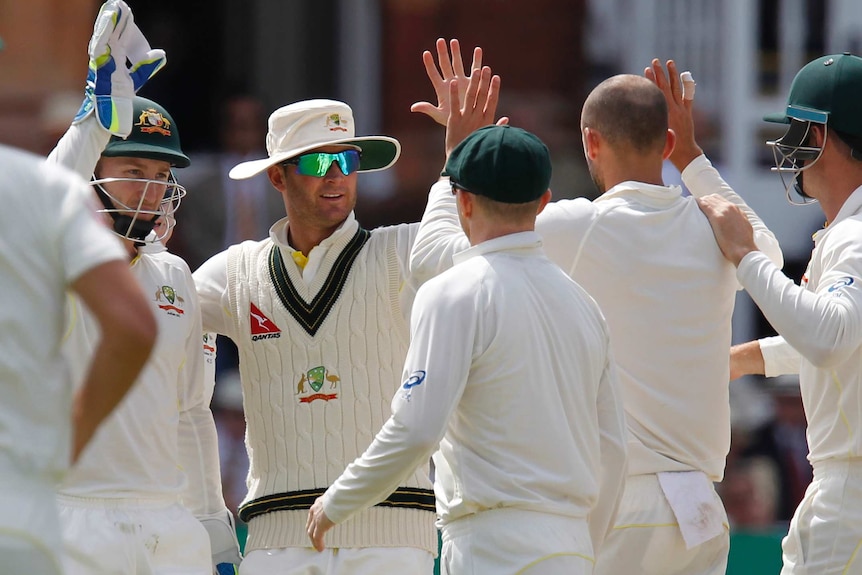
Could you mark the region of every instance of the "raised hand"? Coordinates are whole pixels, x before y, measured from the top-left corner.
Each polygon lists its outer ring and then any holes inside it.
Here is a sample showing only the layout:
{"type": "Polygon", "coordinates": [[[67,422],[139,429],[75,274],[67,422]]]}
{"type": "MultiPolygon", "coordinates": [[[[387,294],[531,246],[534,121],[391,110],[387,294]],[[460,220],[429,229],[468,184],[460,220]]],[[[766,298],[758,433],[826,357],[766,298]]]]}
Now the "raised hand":
{"type": "Polygon", "coordinates": [[[685,97],[683,86],[674,60],[667,60],[667,73],[658,59],[652,59],[651,67],[647,67],[644,72],[645,77],[653,82],[663,92],[668,108],[668,125],[676,134],[676,144],[669,158],[676,168],[681,171],[693,160],[704,152],[695,140],[694,123],[692,115],[693,101],[693,89],[690,93],[690,99],[685,97]]]}
{"type": "Polygon", "coordinates": [[[436,42],[437,59],[439,66],[434,62],[434,57],[430,51],[423,52],[423,61],[426,71],[435,91],[438,102],[436,106],[428,102],[416,102],[411,107],[411,111],[425,114],[441,125],[446,125],[451,102],[449,88],[450,81],[454,79],[458,80],[460,102],[464,101],[468,84],[474,73],[482,69],[482,49],[478,47],[474,48],[473,59],[470,70],[470,75],[466,74],[461,55],[460,42],[456,39],[450,40],[451,56],[444,38],[438,38],[436,42]]]}
{"type": "MultiPolygon", "coordinates": [[[[501,80],[498,75],[492,75],[491,68],[486,66],[477,72],[473,73],[465,89],[461,85],[464,80],[454,79],[450,80],[448,86],[449,114],[446,121],[445,153],[447,158],[451,152],[464,138],[477,129],[495,123],[494,119],[498,103],[501,80]]],[[[504,117],[495,122],[500,125],[508,124],[508,118],[504,117]]]]}
{"type": "Polygon", "coordinates": [[[163,50],[152,50],[135,23],[132,13],[127,4],[121,0],[107,0],[102,6],[95,21],[93,34],[88,46],[89,64],[84,101],[73,122],[78,124],[94,112],[102,127],[114,135],[124,137],[131,133],[133,100],[136,91],[166,64],[166,57],[163,50]]]}

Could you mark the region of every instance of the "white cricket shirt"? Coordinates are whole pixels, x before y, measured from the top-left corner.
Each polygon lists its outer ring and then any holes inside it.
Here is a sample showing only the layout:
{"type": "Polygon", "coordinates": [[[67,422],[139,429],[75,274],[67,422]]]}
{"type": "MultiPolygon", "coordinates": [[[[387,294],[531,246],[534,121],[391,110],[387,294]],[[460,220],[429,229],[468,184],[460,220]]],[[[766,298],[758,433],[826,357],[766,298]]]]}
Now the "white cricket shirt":
{"type": "Polygon", "coordinates": [[[619,495],[625,468],[625,425],[605,322],[595,302],[544,255],[538,233],[524,232],[488,240],[458,255],[456,266],[424,284],[418,292],[411,319],[411,342],[403,374],[403,383],[392,402],[392,416],[363,455],[350,465],[324,496],[326,514],[338,523],[359,509],[384,498],[417,465],[435,450],[435,493],[442,526],[466,515],[503,506],[583,518],[592,513],[596,536],[604,537],[619,495]]]}
{"type": "Polygon", "coordinates": [[[814,250],[800,286],[788,278],[761,253],[753,252],[744,257],[738,267],[738,278],[781,337],[760,340],[767,376],[798,372],[802,397],[808,423],[807,436],[812,464],[831,459],[862,457],[862,187],[847,199],[830,225],[814,234],[814,250]]]}
{"type": "MultiPolygon", "coordinates": [[[[584,198],[551,202],[537,218],[536,231],[542,235],[547,256],[561,267],[596,299],[608,322],[620,375],[629,431],[629,474],[701,470],[714,481],[721,480],[730,441],[729,362],[732,311],[738,286],[732,265],[722,257],[709,224],[692,197],[682,197],[680,188],[622,182],[591,203],[584,198]]],[[[433,186],[411,259],[411,271],[425,278],[450,265],[453,252],[463,247],[467,239],[460,230],[455,204],[447,181],[433,186]]],[[[683,172],[683,180],[695,197],[717,192],[742,208],[752,223],[757,245],[780,264],[782,258],[776,239],[753,212],[718,175],[705,156],[698,157],[683,172]]]]}
{"type": "MultiPolygon", "coordinates": [[[[209,406],[213,390],[212,371],[204,370],[204,345],[198,298],[189,268],[182,259],[169,253],[161,243],[149,243],[139,249],[130,266],[150,302],[158,324],[158,338],[150,357],[131,390],[100,427],[74,467],[59,486],[60,494],[83,497],[176,500],[181,497],[184,505],[199,518],[225,512],[219,469],[216,430],[209,406]]],[[[93,115],[80,124],[72,125],[49,156],[49,160],[70,166],[87,178],[92,174],[107,139],[107,133],[99,127],[93,115]]],[[[62,350],[70,363],[76,381],[80,381],[98,340],[98,327],[80,301],[71,299],[67,310],[68,332],[62,350]]]]}
{"type": "Polygon", "coordinates": [[[63,168],[45,163],[44,159],[0,144],[0,295],[0,453],[0,473],[19,473],[46,477],[53,483],[68,465],[71,446],[71,379],[60,352],[67,287],[87,271],[108,261],[125,259],[125,252],[119,242],[95,216],[90,189],[81,178],[63,168]]]}

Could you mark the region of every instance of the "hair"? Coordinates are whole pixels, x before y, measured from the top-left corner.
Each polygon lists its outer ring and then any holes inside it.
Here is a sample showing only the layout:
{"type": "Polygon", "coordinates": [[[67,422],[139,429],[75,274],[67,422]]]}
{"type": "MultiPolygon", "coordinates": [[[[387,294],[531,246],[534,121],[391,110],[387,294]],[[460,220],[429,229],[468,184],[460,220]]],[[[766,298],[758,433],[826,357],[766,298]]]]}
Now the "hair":
{"type": "Polygon", "coordinates": [[[850,157],[858,161],[862,161],[862,137],[849,134],[850,133],[843,132],[829,125],[828,124],[829,133],[835,136],[849,148],[849,152],[850,157]]]}
{"type": "Polygon", "coordinates": [[[649,80],[643,77],[626,74],[622,74],[609,78],[601,83],[590,93],[585,102],[582,115],[582,126],[595,129],[614,147],[627,146],[639,152],[663,150],[666,140],[666,134],[668,127],[668,111],[664,96],[660,90],[649,80]]]}
{"type": "Polygon", "coordinates": [[[478,204],[485,214],[496,219],[511,221],[527,220],[536,216],[541,197],[533,201],[522,203],[510,203],[494,200],[479,194],[472,194],[474,202],[478,204]]]}

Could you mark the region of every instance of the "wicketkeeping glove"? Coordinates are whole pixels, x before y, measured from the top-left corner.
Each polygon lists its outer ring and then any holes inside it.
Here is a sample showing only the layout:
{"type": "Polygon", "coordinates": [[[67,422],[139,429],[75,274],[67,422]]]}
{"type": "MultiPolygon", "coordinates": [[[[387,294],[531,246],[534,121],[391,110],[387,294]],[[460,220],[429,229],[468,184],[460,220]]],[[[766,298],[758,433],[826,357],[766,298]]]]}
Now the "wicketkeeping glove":
{"type": "Polygon", "coordinates": [[[241,561],[240,549],[236,534],[232,513],[227,510],[222,514],[199,519],[209,534],[211,546],[214,572],[218,575],[234,575],[238,572],[237,568],[241,561]]]}
{"type": "Polygon", "coordinates": [[[151,49],[146,39],[135,23],[132,12],[123,0],[107,0],[102,6],[96,19],[93,33],[88,47],[89,65],[84,101],[72,123],[79,123],[94,112],[101,126],[112,134],[125,138],[131,131],[132,123],[133,98],[136,92],[166,64],[166,55],[162,49],[151,49]]]}

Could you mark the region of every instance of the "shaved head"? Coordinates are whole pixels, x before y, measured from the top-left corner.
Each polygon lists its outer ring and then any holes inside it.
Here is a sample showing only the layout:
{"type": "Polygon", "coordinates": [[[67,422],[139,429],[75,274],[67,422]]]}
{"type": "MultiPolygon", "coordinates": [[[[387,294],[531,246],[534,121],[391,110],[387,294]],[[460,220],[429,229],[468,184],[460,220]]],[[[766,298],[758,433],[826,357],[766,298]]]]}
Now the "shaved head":
{"type": "Polygon", "coordinates": [[[581,127],[596,130],[614,147],[622,150],[626,148],[636,152],[663,151],[668,127],[667,106],[663,93],[649,80],[640,76],[624,74],[612,77],[602,82],[590,93],[583,107],[581,122],[581,127]]]}

